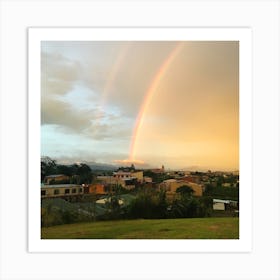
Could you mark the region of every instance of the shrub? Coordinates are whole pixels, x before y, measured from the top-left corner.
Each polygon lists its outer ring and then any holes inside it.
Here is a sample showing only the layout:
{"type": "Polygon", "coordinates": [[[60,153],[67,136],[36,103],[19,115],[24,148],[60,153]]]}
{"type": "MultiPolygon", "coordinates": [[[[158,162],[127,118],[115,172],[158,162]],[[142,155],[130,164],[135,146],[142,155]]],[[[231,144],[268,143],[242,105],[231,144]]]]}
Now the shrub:
{"type": "Polygon", "coordinates": [[[167,206],[165,192],[154,193],[151,191],[144,191],[137,195],[137,196],[129,205],[126,210],[126,214],[128,218],[142,218],[151,219],[166,218],[166,212],[167,206]]]}

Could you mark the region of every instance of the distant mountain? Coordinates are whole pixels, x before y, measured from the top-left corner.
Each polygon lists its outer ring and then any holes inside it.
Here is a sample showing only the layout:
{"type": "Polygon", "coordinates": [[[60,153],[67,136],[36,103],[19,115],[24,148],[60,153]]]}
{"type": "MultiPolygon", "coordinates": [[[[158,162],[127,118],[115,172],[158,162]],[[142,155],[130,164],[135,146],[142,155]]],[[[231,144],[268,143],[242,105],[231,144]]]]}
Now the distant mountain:
{"type": "Polygon", "coordinates": [[[234,174],[238,174],[240,172],[237,170],[219,169],[212,168],[200,166],[188,166],[190,167],[186,167],[178,170],[186,171],[195,172],[195,171],[202,172],[206,172],[210,170],[213,172],[230,172],[234,174]]]}
{"type": "Polygon", "coordinates": [[[93,171],[96,170],[100,170],[109,171],[118,169],[119,166],[117,165],[102,163],[100,163],[92,161],[77,161],[73,160],[73,161],[70,159],[66,159],[68,160],[57,160],[57,163],[65,165],[70,166],[74,164],[85,164],[89,166],[93,171]]]}
{"type": "Polygon", "coordinates": [[[205,172],[209,170],[209,169],[201,167],[202,166],[188,166],[190,167],[186,167],[179,170],[186,171],[192,171],[192,172],[196,171],[205,172]]]}
{"type": "Polygon", "coordinates": [[[84,162],[93,170],[98,170],[111,171],[116,170],[119,166],[107,164],[101,163],[90,163],[84,162]]]}

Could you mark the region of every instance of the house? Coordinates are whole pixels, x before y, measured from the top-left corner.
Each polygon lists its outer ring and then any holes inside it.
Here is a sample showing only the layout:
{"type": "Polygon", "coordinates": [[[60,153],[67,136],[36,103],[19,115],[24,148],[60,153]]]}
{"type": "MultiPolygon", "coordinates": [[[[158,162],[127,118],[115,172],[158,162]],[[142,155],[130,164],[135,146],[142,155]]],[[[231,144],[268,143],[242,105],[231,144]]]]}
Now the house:
{"type": "Polygon", "coordinates": [[[165,190],[167,192],[176,192],[176,190],[179,186],[178,187],[177,180],[175,179],[167,179],[169,180],[164,180],[163,182],[159,184],[159,189],[161,190],[165,190]]]}
{"type": "Polygon", "coordinates": [[[187,182],[183,180],[172,179],[168,179],[159,184],[159,189],[161,190],[165,190],[167,198],[171,199],[175,198],[177,194],[176,191],[179,187],[185,186],[189,186],[194,191],[193,195],[196,196],[202,196],[202,185],[197,184],[195,183],[187,182]]]}
{"type": "Polygon", "coordinates": [[[192,175],[186,175],[183,177],[179,179],[186,181],[184,182],[188,182],[193,183],[200,184],[201,180],[200,176],[192,175]]]}
{"type": "Polygon", "coordinates": [[[132,173],[132,177],[135,177],[139,183],[143,183],[144,179],[143,175],[143,171],[136,171],[132,173]]]}
{"type": "MultiPolygon", "coordinates": [[[[125,187],[125,182],[124,178],[116,176],[97,176],[98,181],[100,181],[100,183],[105,185],[106,186],[114,186],[119,185],[123,187],[125,187]]],[[[128,179],[130,178],[128,177],[127,177],[128,179]]]]}
{"type": "Polygon", "coordinates": [[[152,178],[147,176],[144,177],[144,182],[147,183],[152,183],[152,178]]]}
{"type": "Polygon", "coordinates": [[[96,184],[90,184],[85,187],[85,193],[100,195],[106,194],[108,192],[105,189],[105,185],[103,184],[98,183],[96,184]]]}
{"type": "MultiPolygon", "coordinates": [[[[97,204],[104,205],[109,202],[111,202],[111,198],[102,198],[104,199],[100,199],[96,201],[97,204]]],[[[118,199],[118,203],[119,205],[123,205],[124,203],[125,202],[121,199],[118,199]]]]}
{"type": "Polygon", "coordinates": [[[136,172],[124,171],[120,170],[118,171],[113,173],[113,176],[97,176],[97,178],[100,182],[106,186],[116,186],[118,185],[130,190],[136,187],[134,186],[138,183],[143,183],[143,171],[134,171],[136,172]]]}
{"type": "Polygon", "coordinates": [[[165,173],[165,169],[163,164],[161,168],[150,169],[151,172],[158,174],[164,174],[165,173]]]}
{"type": "Polygon", "coordinates": [[[237,201],[227,200],[217,199],[213,199],[213,210],[218,210],[225,211],[235,209],[239,208],[238,207],[238,203],[237,201]]]}
{"type": "Polygon", "coordinates": [[[62,174],[59,174],[55,175],[50,175],[45,177],[44,179],[44,183],[47,184],[51,184],[58,183],[64,181],[69,181],[69,176],[62,174]]]}
{"type": "Polygon", "coordinates": [[[193,183],[190,182],[186,185],[192,188],[194,192],[194,196],[202,196],[203,190],[203,186],[201,184],[193,183]]]}
{"type": "Polygon", "coordinates": [[[121,179],[128,178],[132,177],[132,172],[128,171],[124,171],[120,170],[116,172],[113,172],[113,177],[116,178],[121,179]]]}
{"type": "Polygon", "coordinates": [[[143,171],[126,171],[118,170],[118,171],[113,173],[113,177],[119,179],[125,179],[132,178],[136,178],[138,182],[142,183],[143,181],[143,171]]]}
{"type": "Polygon", "coordinates": [[[124,188],[128,190],[134,189],[136,184],[137,184],[137,178],[133,177],[129,178],[127,178],[123,179],[125,184],[124,184],[123,188],[124,188]]]}
{"type": "Polygon", "coordinates": [[[60,197],[69,196],[73,196],[77,195],[82,194],[84,193],[84,189],[82,186],[73,184],[60,184],[46,185],[42,184],[41,187],[41,198],[60,197]]]}

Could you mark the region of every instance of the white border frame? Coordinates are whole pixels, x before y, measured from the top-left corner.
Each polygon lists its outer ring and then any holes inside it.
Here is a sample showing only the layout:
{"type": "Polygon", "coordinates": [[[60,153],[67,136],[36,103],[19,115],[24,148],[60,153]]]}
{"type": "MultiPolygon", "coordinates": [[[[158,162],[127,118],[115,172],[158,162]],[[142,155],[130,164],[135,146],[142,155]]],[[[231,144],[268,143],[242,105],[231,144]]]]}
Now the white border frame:
{"type": "Polygon", "coordinates": [[[278,0],[226,0],[134,1],[43,0],[39,1],[25,0],[1,0],[0,5],[0,89],[0,125],[1,133],[0,141],[1,147],[0,168],[0,280],[25,279],[31,280],[64,279],[70,280],[115,279],[125,280],[138,279],[223,280],[227,279],[270,280],[280,280],[280,245],[279,238],[280,234],[279,149],[279,110],[279,82],[280,16],[278,0]],[[42,27],[73,26],[77,27],[96,26],[139,26],[236,27],[248,27],[252,28],[253,66],[253,182],[253,238],[252,251],[248,253],[235,253],[141,254],[87,254],[83,253],[69,254],[35,254],[27,252],[27,207],[28,203],[27,192],[27,136],[27,102],[27,27],[42,27]],[[17,162],[16,176],[12,167],[17,162]],[[269,199],[264,196],[269,189],[269,199]],[[16,181],[15,186],[10,180],[16,181]]]}
{"type": "Polygon", "coordinates": [[[251,30],[247,28],[168,28],[163,28],[29,28],[29,157],[29,252],[36,252],[247,252],[251,250],[252,242],[252,209],[251,205],[252,175],[252,151],[251,147],[252,139],[252,116],[251,71],[252,67],[251,62],[252,53],[251,44],[251,30]],[[66,240],[40,239],[41,232],[39,215],[40,211],[40,195],[38,187],[40,183],[40,97],[41,84],[40,73],[41,41],[128,41],[134,41],[239,41],[239,77],[240,141],[240,198],[239,239],[225,240],[147,240],[66,240]]]}

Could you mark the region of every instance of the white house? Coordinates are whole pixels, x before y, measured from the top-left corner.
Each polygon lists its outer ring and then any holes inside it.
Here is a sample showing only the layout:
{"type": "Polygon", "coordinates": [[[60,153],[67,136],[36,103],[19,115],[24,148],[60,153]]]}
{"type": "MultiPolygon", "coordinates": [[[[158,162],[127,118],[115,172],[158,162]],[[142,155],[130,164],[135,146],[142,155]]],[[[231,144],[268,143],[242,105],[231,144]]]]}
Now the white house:
{"type": "Polygon", "coordinates": [[[217,199],[213,199],[213,210],[220,210],[224,211],[228,209],[230,208],[228,207],[236,207],[238,206],[238,202],[237,201],[227,200],[217,199]]]}

